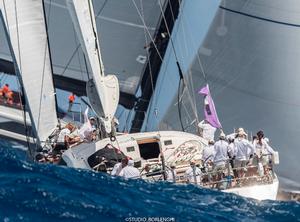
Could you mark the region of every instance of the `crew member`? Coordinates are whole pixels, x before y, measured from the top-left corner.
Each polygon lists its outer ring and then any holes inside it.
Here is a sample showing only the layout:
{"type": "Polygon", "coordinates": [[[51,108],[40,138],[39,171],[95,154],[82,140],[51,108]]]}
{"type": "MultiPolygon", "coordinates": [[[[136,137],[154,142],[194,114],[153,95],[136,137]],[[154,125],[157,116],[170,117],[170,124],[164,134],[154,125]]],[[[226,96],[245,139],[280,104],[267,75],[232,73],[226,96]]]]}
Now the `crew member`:
{"type": "MultiPolygon", "coordinates": [[[[214,151],[215,153],[213,163],[214,161],[214,170],[218,178],[218,180],[222,179],[223,174],[224,174],[227,166],[228,169],[228,145],[229,145],[225,139],[226,138],[224,133],[222,131],[219,138],[219,140],[214,145],[214,151]]],[[[227,173],[230,174],[230,172],[227,173]]]]}
{"type": "Polygon", "coordinates": [[[119,176],[120,173],[122,169],[128,165],[128,160],[127,158],[123,158],[120,163],[116,163],[114,166],[112,172],[111,170],[111,175],[114,176],[119,176]]]}
{"type": "Polygon", "coordinates": [[[138,169],[134,167],[134,161],[132,160],[128,160],[128,165],[123,168],[120,173],[119,176],[121,176],[127,179],[136,179],[140,178],[140,173],[138,169]]]}
{"type": "Polygon", "coordinates": [[[167,181],[172,182],[174,182],[175,184],[176,180],[176,176],[177,176],[175,168],[177,167],[173,164],[169,167],[171,168],[166,171],[167,181]]]}
{"type": "Polygon", "coordinates": [[[234,164],[235,168],[239,168],[237,170],[238,177],[242,177],[244,174],[242,173],[247,171],[246,166],[249,159],[249,153],[251,158],[255,152],[254,146],[246,139],[247,135],[242,127],[238,129],[237,137],[234,142],[235,149],[236,155],[234,164]]]}
{"type": "Polygon", "coordinates": [[[189,183],[199,184],[201,183],[201,179],[202,173],[200,169],[195,165],[195,161],[191,161],[190,163],[190,167],[186,170],[185,174],[186,182],[189,183]]]}
{"type": "Polygon", "coordinates": [[[69,103],[68,112],[70,112],[74,103],[75,99],[75,94],[73,93],[72,92],[68,98],[69,103]]]}
{"type": "Polygon", "coordinates": [[[214,136],[216,129],[216,128],[210,125],[206,120],[202,120],[198,125],[198,126],[200,130],[200,136],[201,136],[205,139],[209,141],[212,140],[214,140],[214,136]]]}
{"type": "Polygon", "coordinates": [[[253,144],[255,148],[258,160],[258,164],[262,164],[264,168],[264,171],[266,171],[266,168],[270,160],[270,156],[275,152],[270,146],[267,142],[266,138],[264,138],[264,134],[262,130],[261,130],[257,132],[257,137],[254,141],[253,144]]]}

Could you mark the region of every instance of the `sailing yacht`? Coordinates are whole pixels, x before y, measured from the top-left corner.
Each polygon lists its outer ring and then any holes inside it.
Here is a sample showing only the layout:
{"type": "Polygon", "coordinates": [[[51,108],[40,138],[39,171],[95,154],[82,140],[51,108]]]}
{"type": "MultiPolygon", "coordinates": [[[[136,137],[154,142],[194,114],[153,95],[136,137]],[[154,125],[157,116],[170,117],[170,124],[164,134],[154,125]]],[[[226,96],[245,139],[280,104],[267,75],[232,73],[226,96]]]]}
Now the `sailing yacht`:
{"type": "MultiPolygon", "coordinates": [[[[110,137],[89,143],[81,143],[63,152],[61,158],[61,163],[71,167],[100,171],[101,167],[105,161],[100,154],[103,149],[110,149],[115,156],[120,153],[135,160],[139,169],[145,169],[146,165],[151,165],[152,171],[145,175],[145,179],[150,178],[154,180],[161,177],[165,178],[165,173],[170,164],[175,164],[180,178],[178,182],[182,182],[180,175],[188,166],[189,161],[201,162],[202,152],[208,141],[199,136],[183,132],[171,131],[162,131],[126,134],[116,134],[114,117],[119,101],[119,88],[118,78],[114,75],[105,75],[101,54],[99,40],[92,1],[68,0],[66,6],[69,10],[74,28],[86,61],[89,65],[86,71],[88,75],[86,83],[86,93],[90,102],[90,106],[101,121],[104,130],[110,137]]],[[[24,97],[23,103],[24,109],[24,117],[27,117],[26,110],[28,113],[36,146],[30,146],[29,153],[34,156],[38,147],[44,147],[51,144],[51,138],[58,134],[62,123],[57,117],[56,108],[56,94],[53,81],[53,70],[49,47],[48,30],[45,15],[45,7],[42,1],[20,0],[18,1],[4,1],[0,2],[1,15],[13,60],[15,64],[15,71],[22,87],[21,92],[24,97]]],[[[272,168],[269,176],[257,176],[253,178],[244,178],[245,181],[239,183],[239,186],[227,186],[223,191],[230,192],[249,197],[263,199],[275,199],[278,188],[278,179],[272,168]]],[[[16,118],[16,114],[11,118],[16,118]]],[[[212,182],[219,183],[224,181],[212,182]]],[[[206,184],[197,184],[203,186],[206,184]]]]}

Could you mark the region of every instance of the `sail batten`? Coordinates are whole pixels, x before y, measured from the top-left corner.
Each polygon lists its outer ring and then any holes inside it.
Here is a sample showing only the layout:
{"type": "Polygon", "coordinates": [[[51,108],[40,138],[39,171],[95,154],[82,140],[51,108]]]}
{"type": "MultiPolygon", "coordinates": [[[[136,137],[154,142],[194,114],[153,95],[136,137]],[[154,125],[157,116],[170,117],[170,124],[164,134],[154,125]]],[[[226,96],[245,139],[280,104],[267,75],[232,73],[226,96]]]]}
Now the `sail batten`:
{"type": "Polygon", "coordinates": [[[55,94],[53,84],[49,50],[45,25],[45,20],[43,10],[43,5],[42,1],[26,0],[11,1],[5,0],[0,2],[0,8],[2,12],[8,39],[12,48],[12,52],[11,53],[19,73],[19,79],[24,89],[27,104],[26,105],[28,109],[35,136],[40,141],[45,141],[57,126],[55,94]]]}

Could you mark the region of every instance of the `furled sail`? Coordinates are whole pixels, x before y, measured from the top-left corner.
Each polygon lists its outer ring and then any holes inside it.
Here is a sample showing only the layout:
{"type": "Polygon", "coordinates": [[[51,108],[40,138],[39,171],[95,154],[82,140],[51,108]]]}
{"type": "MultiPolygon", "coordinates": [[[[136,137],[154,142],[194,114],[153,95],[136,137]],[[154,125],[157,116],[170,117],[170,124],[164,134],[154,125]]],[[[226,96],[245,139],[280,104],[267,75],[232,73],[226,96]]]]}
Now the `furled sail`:
{"type": "Polygon", "coordinates": [[[95,18],[93,6],[91,0],[84,1],[80,0],[68,0],[67,3],[75,29],[84,52],[90,65],[93,79],[88,82],[87,89],[88,96],[91,102],[91,104],[94,110],[99,117],[105,118],[105,123],[106,130],[109,134],[111,131],[110,125],[116,111],[119,100],[119,88],[118,79],[113,75],[104,76],[104,69],[102,61],[95,18]]]}
{"type": "MultiPolygon", "coordinates": [[[[12,51],[11,52],[12,56],[15,60],[18,75],[20,82],[23,86],[25,92],[26,102],[26,107],[29,112],[32,126],[36,137],[39,143],[46,140],[53,131],[57,125],[55,94],[53,85],[52,74],[45,21],[42,1],[30,0],[18,0],[14,1],[8,0],[0,1],[0,7],[2,14],[2,19],[3,23],[6,28],[6,38],[10,43],[12,51]]],[[[5,37],[2,32],[1,38],[5,37]]]]}

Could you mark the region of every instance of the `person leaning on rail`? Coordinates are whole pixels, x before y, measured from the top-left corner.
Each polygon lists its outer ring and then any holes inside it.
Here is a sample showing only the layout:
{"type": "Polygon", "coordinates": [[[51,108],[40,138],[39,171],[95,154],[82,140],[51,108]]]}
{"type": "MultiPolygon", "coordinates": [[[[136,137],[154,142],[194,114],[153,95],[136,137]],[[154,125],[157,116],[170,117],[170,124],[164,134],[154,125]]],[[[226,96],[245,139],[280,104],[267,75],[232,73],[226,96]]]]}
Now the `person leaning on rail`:
{"type": "Polygon", "coordinates": [[[5,84],[0,90],[0,96],[2,96],[7,104],[12,105],[13,103],[13,92],[10,90],[9,85],[10,84],[5,84]]]}
{"type": "Polygon", "coordinates": [[[196,165],[195,161],[193,160],[190,161],[190,166],[185,172],[185,178],[187,183],[190,183],[199,184],[203,181],[201,181],[202,177],[202,172],[196,165]]]}

